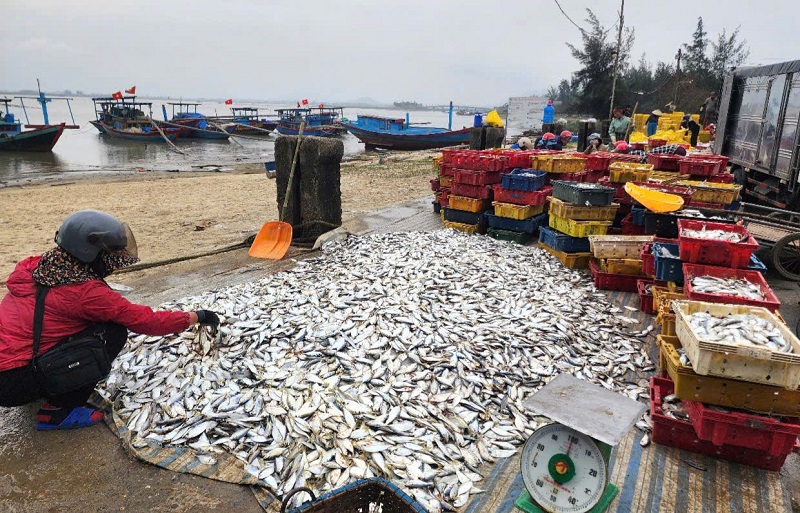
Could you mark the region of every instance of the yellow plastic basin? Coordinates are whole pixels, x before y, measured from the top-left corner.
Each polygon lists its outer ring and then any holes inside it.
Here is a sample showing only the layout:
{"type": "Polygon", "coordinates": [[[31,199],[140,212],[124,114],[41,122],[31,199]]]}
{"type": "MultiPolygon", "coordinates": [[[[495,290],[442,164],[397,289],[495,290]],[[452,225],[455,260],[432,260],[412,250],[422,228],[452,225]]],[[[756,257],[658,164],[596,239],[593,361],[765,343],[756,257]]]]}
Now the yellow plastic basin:
{"type": "Polygon", "coordinates": [[[675,195],[645,188],[629,182],[625,184],[625,191],[634,199],[650,210],[657,213],[664,213],[673,212],[679,210],[683,207],[684,201],[682,197],[675,195]]]}

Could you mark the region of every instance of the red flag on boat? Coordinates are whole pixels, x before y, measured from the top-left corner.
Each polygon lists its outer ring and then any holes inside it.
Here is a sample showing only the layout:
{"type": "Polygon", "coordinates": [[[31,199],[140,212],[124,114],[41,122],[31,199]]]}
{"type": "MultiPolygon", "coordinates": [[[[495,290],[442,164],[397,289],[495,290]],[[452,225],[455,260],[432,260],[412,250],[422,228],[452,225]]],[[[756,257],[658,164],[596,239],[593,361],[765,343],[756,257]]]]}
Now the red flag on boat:
{"type": "Polygon", "coordinates": [[[301,106],[300,102],[298,100],[297,104],[297,108],[300,108],[301,106]]]}
{"type": "Polygon", "coordinates": [[[225,100],[224,104],[229,105],[233,104],[233,100],[232,99],[228,99],[226,100],[225,100]]]}
{"type": "Polygon", "coordinates": [[[302,105],[304,105],[304,106],[309,104],[309,103],[308,99],[303,99],[302,101],[302,105]]]}
{"type": "Polygon", "coordinates": [[[130,89],[126,89],[125,92],[127,94],[135,95],[136,93],[136,86],[132,86],[130,89]]]}
{"type": "Polygon", "coordinates": [[[324,104],[322,103],[321,102],[318,106],[319,109],[320,107],[320,109],[324,108],[324,104]]]}
{"type": "Polygon", "coordinates": [[[112,98],[116,100],[120,100],[124,98],[123,97],[122,92],[118,91],[112,94],[112,98]]]}

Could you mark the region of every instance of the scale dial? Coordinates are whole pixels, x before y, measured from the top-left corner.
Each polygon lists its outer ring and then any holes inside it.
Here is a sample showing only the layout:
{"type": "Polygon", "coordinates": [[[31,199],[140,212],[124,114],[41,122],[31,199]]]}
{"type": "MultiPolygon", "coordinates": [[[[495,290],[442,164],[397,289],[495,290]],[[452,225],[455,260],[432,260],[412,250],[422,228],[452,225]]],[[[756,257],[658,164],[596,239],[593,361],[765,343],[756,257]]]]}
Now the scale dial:
{"type": "Polygon", "coordinates": [[[541,508],[550,513],[586,513],[600,501],[606,487],[608,478],[606,461],[598,446],[592,438],[573,429],[557,423],[551,423],[536,430],[526,442],[521,457],[521,472],[525,486],[532,498],[541,508]]]}

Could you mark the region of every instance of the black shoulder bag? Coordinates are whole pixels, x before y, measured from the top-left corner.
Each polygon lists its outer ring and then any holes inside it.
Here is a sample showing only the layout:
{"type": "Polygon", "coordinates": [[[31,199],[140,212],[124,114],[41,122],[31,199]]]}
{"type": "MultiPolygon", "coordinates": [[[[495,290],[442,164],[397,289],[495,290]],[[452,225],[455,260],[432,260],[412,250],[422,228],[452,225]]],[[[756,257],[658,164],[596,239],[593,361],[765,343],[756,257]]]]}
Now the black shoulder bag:
{"type": "Polygon", "coordinates": [[[55,396],[69,393],[89,385],[93,385],[105,378],[111,370],[111,363],[101,334],[91,333],[80,333],[62,341],[39,357],[39,350],[44,314],[44,302],[50,287],[37,286],[33,333],[33,355],[31,364],[37,375],[42,388],[46,395],[55,396]]]}

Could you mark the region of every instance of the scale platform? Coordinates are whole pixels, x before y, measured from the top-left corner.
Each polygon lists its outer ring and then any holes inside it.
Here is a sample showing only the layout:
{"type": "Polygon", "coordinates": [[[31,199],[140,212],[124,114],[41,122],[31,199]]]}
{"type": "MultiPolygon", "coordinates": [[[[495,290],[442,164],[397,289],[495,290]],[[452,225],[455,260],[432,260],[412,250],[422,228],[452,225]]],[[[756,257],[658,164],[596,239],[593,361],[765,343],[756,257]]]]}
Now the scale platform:
{"type": "Polygon", "coordinates": [[[583,433],[612,447],[617,446],[645,411],[648,406],[614,392],[567,374],[560,374],[553,379],[537,392],[523,402],[523,406],[528,410],[583,433]]]}

